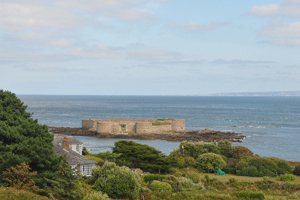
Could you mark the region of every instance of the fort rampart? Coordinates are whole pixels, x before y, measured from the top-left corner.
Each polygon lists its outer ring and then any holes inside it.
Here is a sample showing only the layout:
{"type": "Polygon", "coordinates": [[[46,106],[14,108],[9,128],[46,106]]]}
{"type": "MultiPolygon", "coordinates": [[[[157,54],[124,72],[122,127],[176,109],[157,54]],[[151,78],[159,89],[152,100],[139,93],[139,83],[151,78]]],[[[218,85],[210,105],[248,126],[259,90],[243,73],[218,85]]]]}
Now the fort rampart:
{"type": "Polygon", "coordinates": [[[82,120],[82,127],[90,130],[91,131],[95,131],[99,133],[123,134],[134,133],[141,134],[162,133],[160,134],[171,132],[185,132],[185,119],[151,119],[129,118],[108,118],[105,120],[95,120],[95,118],[92,118],[88,120],[82,120]]]}

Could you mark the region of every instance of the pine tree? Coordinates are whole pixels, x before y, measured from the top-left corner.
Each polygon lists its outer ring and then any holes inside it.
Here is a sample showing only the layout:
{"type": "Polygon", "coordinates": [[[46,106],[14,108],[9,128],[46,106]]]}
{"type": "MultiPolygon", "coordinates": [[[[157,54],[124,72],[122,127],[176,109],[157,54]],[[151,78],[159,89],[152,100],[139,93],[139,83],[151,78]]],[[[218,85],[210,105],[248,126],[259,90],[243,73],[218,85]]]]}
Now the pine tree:
{"type": "Polygon", "coordinates": [[[38,120],[33,120],[31,117],[32,113],[26,112],[27,106],[17,98],[15,94],[8,91],[0,90],[0,184],[3,183],[3,172],[10,168],[11,166],[15,166],[23,162],[28,162],[31,169],[37,172],[37,176],[33,177],[34,182],[41,187],[46,183],[44,178],[52,179],[54,180],[57,176],[55,172],[61,164],[62,157],[61,159],[53,153],[53,143],[52,143],[54,136],[48,132],[48,126],[38,124],[38,120]]]}

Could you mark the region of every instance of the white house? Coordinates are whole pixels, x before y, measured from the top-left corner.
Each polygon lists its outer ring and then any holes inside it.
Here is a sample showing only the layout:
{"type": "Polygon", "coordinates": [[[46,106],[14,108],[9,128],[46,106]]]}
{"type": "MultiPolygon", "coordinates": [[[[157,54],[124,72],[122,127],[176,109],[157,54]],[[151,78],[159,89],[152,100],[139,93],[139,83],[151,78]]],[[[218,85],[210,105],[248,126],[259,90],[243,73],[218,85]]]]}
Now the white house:
{"type": "Polygon", "coordinates": [[[82,142],[79,141],[73,138],[62,137],[62,135],[56,136],[53,142],[54,144],[53,150],[55,155],[62,156],[66,155],[67,159],[67,162],[74,168],[78,165],[80,165],[80,174],[86,176],[91,176],[92,174],[92,168],[94,168],[97,163],[96,161],[87,159],[83,156],[82,155],[82,142]],[[70,141],[72,141],[72,143],[70,146],[70,141]]]}

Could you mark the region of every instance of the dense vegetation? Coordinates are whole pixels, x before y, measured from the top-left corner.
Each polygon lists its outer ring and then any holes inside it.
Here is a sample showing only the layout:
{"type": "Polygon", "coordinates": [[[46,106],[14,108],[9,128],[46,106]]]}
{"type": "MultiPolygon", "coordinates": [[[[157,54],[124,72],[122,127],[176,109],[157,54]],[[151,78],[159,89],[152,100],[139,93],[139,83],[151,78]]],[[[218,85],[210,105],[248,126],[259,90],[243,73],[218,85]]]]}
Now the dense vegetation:
{"type": "Polygon", "coordinates": [[[229,141],[222,141],[218,143],[190,142],[183,142],[167,157],[155,148],[129,141],[122,141],[116,142],[112,152],[93,154],[88,153],[86,147],[82,150],[86,158],[97,161],[97,165],[92,171],[91,180],[78,174],[78,169],[74,169],[67,163],[66,158],[58,157],[53,154],[52,147],[53,136],[49,134],[47,126],[39,124],[31,118],[31,113],[26,113],[26,106],[12,93],[0,90],[0,184],[4,187],[0,187],[0,199],[8,200],[13,199],[59,199],[64,200],[71,199],[95,200],[93,199],[107,200],[114,198],[122,199],[167,200],[198,199],[226,199],[230,200],[245,199],[300,199],[300,177],[295,175],[300,175],[300,166],[298,162],[289,163],[284,160],[272,157],[266,158],[261,158],[246,147],[233,147],[229,141]],[[218,176],[214,174],[219,168],[226,172],[226,176],[218,176]],[[293,171],[294,175],[290,174],[292,165],[294,167],[293,171]]]}

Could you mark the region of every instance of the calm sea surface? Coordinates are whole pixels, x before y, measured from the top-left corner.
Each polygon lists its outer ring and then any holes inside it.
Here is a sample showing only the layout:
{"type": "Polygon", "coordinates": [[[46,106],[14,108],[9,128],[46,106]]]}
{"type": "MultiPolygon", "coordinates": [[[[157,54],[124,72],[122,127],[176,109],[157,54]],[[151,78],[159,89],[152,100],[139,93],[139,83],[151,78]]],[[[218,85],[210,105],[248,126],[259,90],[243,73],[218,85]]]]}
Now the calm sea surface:
{"type": "MultiPolygon", "coordinates": [[[[300,161],[300,97],[223,97],[165,96],[33,96],[17,95],[28,106],[27,111],[34,113],[33,118],[38,119],[39,123],[49,125],[47,126],[81,127],[81,120],[93,117],[97,119],[106,119],[107,117],[130,118],[181,118],[186,120],[186,130],[197,130],[207,128],[214,130],[231,131],[247,136],[242,143],[233,144],[249,147],[256,154],[263,156],[273,156],[293,161],[300,161]]],[[[93,153],[104,152],[111,149],[116,139],[101,139],[77,136],[76,138],[82,141],[87,148],[93,153]]],[[[164,154],[169,154],[174,148],[179,146],[179,142],[153,141],[149,141],[145,140],[136,142],[147,144],[161,150],[164,154]]]]}

